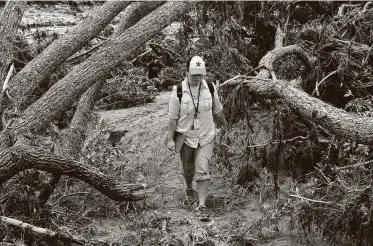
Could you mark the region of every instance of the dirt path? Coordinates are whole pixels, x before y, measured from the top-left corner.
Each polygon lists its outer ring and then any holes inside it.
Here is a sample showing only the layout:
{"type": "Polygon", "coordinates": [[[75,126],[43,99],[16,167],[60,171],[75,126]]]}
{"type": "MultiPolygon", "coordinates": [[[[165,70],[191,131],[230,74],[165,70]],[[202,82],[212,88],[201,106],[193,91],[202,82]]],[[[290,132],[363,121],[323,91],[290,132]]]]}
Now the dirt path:
{"type": "Polygon", "coordinates": [[[115,242],[126,242],[126,245],[194,245],[198,242],[205,242],[197,245],[253,245],[255,244],[244,243],[244,238],[256,238],[260,240],[255,245],[263,245],[274,238],[282,237],[286,234],[286,244],[281,243],[277,245],[313,245],[311,244],[296,244],[296,240],[289,236],[289,215],[276,219],[276,201],[270,199],[259,201],[258,193],[250,192],[233,184],[226,173],[219,167],[212,165],[212,177],[209,196],[207,204],[213,211],[214,218],[208,223],[199,222],[192,208],[186,201],[184,193],[185,187],[181,173],[181,164],[178,156],[171,154],[164,146],[167,124],[167,116],[169,93],[161,93],[157,97],[155,102],[143,106],[119,110],[99,112],[99,123],[104,131],[127,131],[117,148],[122,151],[121,157],[115,162],[114,169],[119,171],[119,176],[129,182],[141,182],[146,184],[148,188],[145,201],[135,204],[133,210],[129,209],[126,214],[127,226],[123,230],[123,220],[103,219],[101,223],[105,229],[111,231],[110,236],[99,237],[99,239],[115,242]]]}

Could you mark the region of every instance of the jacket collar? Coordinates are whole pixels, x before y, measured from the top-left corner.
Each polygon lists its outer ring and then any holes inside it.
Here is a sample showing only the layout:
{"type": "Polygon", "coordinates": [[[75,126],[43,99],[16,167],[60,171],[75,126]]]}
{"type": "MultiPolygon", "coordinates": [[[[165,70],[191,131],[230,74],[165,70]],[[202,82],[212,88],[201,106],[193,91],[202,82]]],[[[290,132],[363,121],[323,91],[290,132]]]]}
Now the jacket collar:
{"type": "MultiPolygon", "coordinates": [[[[188,92],[189,94],[188,80],[186,77],[182,82],[182,91],[184,92],[188,92]]],[[[207,83],[203,78],[202,82],[202,86],[201,87],[205,89],[209,88],[208,87],[207,83]]]]}

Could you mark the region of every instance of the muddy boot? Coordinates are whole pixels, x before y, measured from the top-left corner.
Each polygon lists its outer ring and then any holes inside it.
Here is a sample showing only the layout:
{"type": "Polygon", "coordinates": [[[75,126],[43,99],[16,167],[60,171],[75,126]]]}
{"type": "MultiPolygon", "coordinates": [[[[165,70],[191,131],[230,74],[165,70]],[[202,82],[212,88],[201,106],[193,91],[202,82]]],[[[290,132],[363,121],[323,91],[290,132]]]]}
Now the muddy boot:
{"type": "Polygon", "coordinates": [[[205,222],[211,221],[210,220],[210,215],[209,211],[206,206],[199,206],[197,209],[197,215],[199,220],[205,222]]]}
{"type": "Polygon", "coordinates": [[[193,188],[190,188],[186,189],[186,198],[187,198],[185,202],[187,206],[188,205],[191,206],[196,202],[197,202],[198,198],[198,192],[192,189],[193,188]]]}

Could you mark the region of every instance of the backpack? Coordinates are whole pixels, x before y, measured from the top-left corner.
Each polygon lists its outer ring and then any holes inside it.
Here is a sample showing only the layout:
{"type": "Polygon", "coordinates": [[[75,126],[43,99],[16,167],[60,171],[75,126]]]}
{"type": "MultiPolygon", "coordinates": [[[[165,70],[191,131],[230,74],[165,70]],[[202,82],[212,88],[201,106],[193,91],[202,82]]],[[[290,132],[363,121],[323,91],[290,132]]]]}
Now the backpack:
{"type": "MultiPolygon", "coordinates": [[[[182,83],[179,83],[177,86],[177,96],[179,100],[180,104],[181,103],[182,93],[182,83]]],[[[207,82],[208,87],[212,97],[212,103],[214,100],[214,95],[215,89],[212,83],[211,82],[207,82]]]]}

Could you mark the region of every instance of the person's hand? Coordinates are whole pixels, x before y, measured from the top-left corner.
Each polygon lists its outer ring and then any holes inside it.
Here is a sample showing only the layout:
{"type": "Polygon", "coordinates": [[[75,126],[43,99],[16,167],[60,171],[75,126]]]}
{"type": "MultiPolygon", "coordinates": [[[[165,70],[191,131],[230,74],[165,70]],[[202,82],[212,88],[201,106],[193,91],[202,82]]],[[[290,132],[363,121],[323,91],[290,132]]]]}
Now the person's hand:
{"type": "Polygon", "coordinates": [[[169,140],[167,145],[168,149],[172,151],[173,152],[175,152],[175,142],[173,140],[169,140]]]}
{"type": "Polygon", "coordinates": [[[221,144],[223,140],[223,138],[225,138],[227,132],[227,128],[223,126],[220,126],[222,127],[216,129],[216,137],[218,138],[216,138],[219,144],[221,144]]]}

